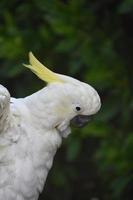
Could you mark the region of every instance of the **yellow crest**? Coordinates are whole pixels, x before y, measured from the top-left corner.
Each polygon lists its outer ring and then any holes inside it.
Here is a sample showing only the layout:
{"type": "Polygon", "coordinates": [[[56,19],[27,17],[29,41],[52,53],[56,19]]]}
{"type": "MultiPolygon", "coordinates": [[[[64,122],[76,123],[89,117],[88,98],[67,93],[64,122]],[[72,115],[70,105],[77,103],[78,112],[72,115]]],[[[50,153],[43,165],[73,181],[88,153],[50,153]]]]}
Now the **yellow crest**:
{"type": "Polygon", "coordinates": [[[29,61],[30,65],[25,65],[24,63],[24,66],[28,68],[34,73],[42,80],[48,83],[57,82],[63,82],[58,75],[47,68],[42,64],[38,61],[32,53],[33,52],[29,52],[29,61]]]}

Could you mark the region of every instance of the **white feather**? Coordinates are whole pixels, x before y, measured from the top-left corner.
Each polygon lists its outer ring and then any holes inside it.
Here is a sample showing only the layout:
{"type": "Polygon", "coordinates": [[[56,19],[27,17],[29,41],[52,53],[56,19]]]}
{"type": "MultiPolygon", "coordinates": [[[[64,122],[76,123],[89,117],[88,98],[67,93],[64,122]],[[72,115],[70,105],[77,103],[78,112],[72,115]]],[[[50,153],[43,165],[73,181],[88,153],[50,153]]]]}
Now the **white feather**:
{"type": "Polygon", "coordinates": [[[39,195],[42,190],[47,177],[48,172],[52,165],[54,156],[62,141],[62,137],[67,137],[70,133],[70,129],[69,125],[72,118],[77,115],[74,109],[76,104],[80,104],[82,107],[81,114],[87,115],[96,113],[100,107],[100,99],[96,91],[90,86],[71,78],[72,82],[63,84],[59,83],[50,84],[45,88],[34,94],[28,97],[20,99],[10,98],[10,95],[6,88],[0,85],[0,158],[0,200],[37,200],[39,195]]]}

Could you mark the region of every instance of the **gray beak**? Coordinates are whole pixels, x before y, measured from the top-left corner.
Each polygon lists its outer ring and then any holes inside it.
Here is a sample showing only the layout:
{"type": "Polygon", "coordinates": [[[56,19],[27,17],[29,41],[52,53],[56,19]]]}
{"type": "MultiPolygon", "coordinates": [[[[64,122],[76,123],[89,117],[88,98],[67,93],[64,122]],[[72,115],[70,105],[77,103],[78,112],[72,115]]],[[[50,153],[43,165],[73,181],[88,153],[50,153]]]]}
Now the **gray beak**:
{"type": "Polygon", "coordinates": [[[74,117],[70,122],[73,126],[80,128],[84,127],[87,123],[88,125],[88,123],[91,119],[91,116],[83,115],[78,115],[74,117]]]}

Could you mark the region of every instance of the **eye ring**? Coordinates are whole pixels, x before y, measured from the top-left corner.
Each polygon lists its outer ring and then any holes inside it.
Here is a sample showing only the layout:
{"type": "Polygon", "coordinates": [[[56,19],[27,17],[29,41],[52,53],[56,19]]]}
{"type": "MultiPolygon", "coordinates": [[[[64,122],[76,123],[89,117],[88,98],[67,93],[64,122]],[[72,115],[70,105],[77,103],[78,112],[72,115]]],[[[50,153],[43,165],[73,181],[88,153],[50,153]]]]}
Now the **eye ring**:
{"type": "Polygon", "coordinates": [[[76,111],[80,111],[81,109],[81,107],[77,106],[76,107],[76,111]]]}

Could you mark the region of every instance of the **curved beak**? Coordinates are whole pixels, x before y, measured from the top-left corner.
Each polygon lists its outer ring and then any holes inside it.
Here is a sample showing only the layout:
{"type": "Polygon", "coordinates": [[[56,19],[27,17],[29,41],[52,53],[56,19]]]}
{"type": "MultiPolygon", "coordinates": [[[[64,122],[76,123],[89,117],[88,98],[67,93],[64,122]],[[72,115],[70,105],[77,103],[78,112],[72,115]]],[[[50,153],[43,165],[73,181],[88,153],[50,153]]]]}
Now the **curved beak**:
{"type": "Polygon", "coordinates": [[[74,117],[70,122],[73,126],[80,128],[81,128],[88,124],[89,120],[90,122],[92,117],[87,115],[78,115],[74,117]]]}

